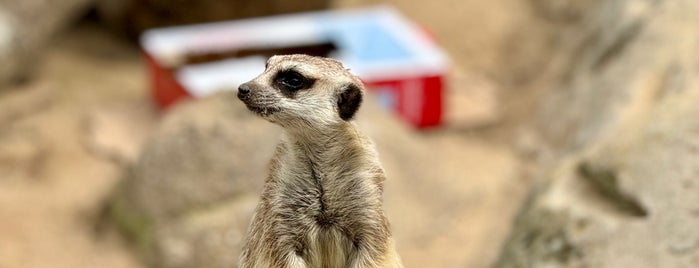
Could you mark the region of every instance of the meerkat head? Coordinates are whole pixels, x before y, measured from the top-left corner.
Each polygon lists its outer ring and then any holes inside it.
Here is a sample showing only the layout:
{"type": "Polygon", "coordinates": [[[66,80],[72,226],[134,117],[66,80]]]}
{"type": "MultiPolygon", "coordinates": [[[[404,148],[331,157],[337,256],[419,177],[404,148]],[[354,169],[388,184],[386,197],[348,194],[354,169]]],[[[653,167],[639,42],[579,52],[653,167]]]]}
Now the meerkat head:
{"type": "Polygon", "coordinates": [[[331,59],[302,55],[272,56],[268,61],[264,72],[252,80],[241,85],[238,90],[238,98],[244,102],[249,109],[267,120],[281,125],[285,127],[302,127],[310,125],[330,125],[351,120],[361,104],[364,88],[362,82],[343,67],[341,63],[331,59]]]}

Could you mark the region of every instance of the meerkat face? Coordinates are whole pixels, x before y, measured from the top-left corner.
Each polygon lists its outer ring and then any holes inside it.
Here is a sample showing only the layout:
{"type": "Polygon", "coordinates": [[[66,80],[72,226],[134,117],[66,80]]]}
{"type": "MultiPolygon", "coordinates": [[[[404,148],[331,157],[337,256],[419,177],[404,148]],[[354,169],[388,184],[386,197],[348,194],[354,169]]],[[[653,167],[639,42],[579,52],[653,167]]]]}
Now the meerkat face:
{"type": "Polygon", "coordinates": [[[361,81],[347,70],[337,61],[325,58],[302,55],[272,56],[267,62],[266,70],[259,76],[239,87],[238,98],[244,102],[249,109],[267,120],[285,126],[303,125],[314,124],[326,125],[351,120],[361,104],[364,88],[361,81]]]}

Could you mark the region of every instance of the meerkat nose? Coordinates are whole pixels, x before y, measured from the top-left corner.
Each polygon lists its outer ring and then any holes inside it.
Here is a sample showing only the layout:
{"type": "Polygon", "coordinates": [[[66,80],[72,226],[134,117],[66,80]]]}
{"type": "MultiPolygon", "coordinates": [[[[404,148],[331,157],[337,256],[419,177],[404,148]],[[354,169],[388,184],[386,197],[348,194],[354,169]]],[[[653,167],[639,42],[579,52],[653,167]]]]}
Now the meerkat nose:
{"type": "Polygon", "coordinates": [[[241,84],[238,89],[238,94],[237,94],[240,99],[244,99],[247,98],[250,92],[250,87],[247,82],[243,84],[241,84]]]}

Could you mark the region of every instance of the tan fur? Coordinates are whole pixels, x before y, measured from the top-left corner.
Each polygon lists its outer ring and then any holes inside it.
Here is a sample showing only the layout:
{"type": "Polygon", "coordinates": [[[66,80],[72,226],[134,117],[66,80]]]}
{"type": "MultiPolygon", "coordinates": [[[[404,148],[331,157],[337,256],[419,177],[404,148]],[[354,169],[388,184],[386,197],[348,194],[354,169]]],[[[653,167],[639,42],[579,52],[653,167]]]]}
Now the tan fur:
{"type": "Polygon", "coordinates": [[[270,57],[266,71],[240,88],[239,98],[253,111],[264,118],[283,127],[284,132],[270,165],[270,174],[266,181],[262,195],[249,229],[248,235],[238,267],[308,267],[328,268],[403,267],[395,249],[388,222],[382,208],[382,186],[385,176],[372,142],[358,131],[351,119],[354,112],[359,106],[364,89],[361,81],[347,71],[339,62],[329,59],[299,55],[270,57]],[[287,90],[277,82],[280,72],[293,70],[313,82],[305,89],[294,91],[287,90]]]}

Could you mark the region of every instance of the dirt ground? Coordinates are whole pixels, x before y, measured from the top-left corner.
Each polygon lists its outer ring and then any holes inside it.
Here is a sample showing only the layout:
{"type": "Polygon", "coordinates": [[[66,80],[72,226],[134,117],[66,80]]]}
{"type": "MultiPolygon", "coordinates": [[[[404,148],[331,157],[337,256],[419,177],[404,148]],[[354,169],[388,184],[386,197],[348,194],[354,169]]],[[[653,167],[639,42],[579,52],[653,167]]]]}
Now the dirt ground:
{"type": "MultiPolygon", "coordinates": [[[[146,73],[137,47],[93,25],[82,23],[59,37],[40,60],[37,74],[29,82],[0,96],[0,268],[29,267],[82,267],[131,268],[144,267],[129,246],[113,231],[98,230],[94,223],[99,214],[102,203],[119,180],[121,167],[134,160],[144,139],[160,117],[150,101],[146,73]],[[97,137],[93,135],[96,130],[109,134],[97,137]],[[122,122],[113,126],[104,121],[122,122]]],[[[513,126],[497,126],[502,132],[480,131],[472,126],[497,125],[506,112],[501,100],[508,96],[492,78],[500,66],[500,55],[491,47],[503,45],[509,25],[516,21],[511,7],[502,8],[518,1],[444,1],[439,5],[424,8],[409,1],[394,1],[396,6],[434,31],[455,61],[450,90],[450,126],[424,134],[425,139],[436,144],[452,144],[462,157],[444,165],[454,172],[467,172],[467,180],[431,182],[436,186],[392,190],[420,195],[446,195],[454,197],[430,204],[414,204],[415,210],[457,210],[469,212],[460,216],[446,219],[413,219],[409,228],[396,224],[395,232],[406,267],[487,267],[494,257],[509,227],[509,221],[525,195],[527,183],[522,174],[522,163],[501,133],[514,130],[513,126]],[[401,240],[412,243],[400,245],[401,240]]],[[[411,202],[409,197],[389,197],[387,211],[398,202],[411,202]]],[[[392,212],[404,218],[410,218],[411,211],[392,212]]],[[[339,6],[361,5],[362,1],[347,1],[339,6]]]]}

